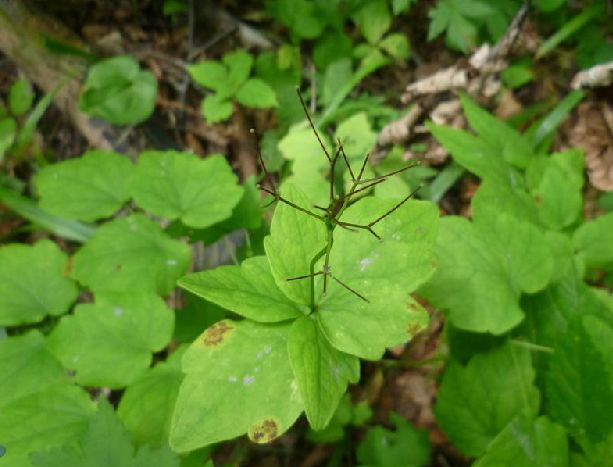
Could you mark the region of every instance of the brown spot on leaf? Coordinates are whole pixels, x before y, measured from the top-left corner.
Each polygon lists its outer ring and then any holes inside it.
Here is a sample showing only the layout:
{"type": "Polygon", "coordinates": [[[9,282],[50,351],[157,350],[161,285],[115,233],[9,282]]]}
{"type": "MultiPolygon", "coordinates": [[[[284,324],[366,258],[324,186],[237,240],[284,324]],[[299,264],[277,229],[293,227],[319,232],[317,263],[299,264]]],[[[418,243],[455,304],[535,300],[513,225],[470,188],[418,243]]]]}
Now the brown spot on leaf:
{"type": "Polygon", "coordinates": [[[232,331],[234,327],[229,320],[223,320],[214,324],[205,330],[201,337],[202,343],[206,346],[216,346],[222,343],[227,337],[228,333],[232,331]]]}
{"type": "Polygon", "coordinates": [[[275,419],[271,418],[267,418],[252,426],[249,430],[248,435],[250,439],[256,443],[267,443],[271,441],[276,438],[279,434],[278,423],[275,419]]]}
{"type": "Polygon", "coordinates": [[[438,266],[438,262],[436,260],[432,260],[431,264],[433,269],[436,269],[438,266]]]}
{"type": "Polygon", "coordinates": [[[123,270],[123,265],[121,264],[117,264],[115,268],[115,271],[118,272],[122,272],[123,270]]]}
{"type": "Polygon", "coordinates": [[[413,323],[408,326],[408,335],[412,337],[419,333],[423,329],[422,326],[416,323],[413,323]]]}
{"type": "Polygon", "coordinates": [[[73,257],[69,257],[64,266],[64,270],[63,272],[65,277],[70,277],[72,271],[73,265],[73,257]]]}
{"type": "Polygon", "coordinates": [[[534,195],[534,199],[537,206],[539,207],[542,205],[543,199],[542,201],[542,197],[539,193],[535,193],[534,195]]]}

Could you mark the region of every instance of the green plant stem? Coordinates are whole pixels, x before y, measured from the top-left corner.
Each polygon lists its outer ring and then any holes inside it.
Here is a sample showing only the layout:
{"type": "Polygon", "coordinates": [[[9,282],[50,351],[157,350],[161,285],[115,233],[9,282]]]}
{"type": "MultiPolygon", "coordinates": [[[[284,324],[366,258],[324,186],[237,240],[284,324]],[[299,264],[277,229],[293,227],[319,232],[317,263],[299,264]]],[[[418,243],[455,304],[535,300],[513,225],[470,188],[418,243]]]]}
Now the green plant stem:
{"type": "Polygon", "coordinates": [[[0,201],[26,219],[43,228],[48,230],[58,236],[66,239],[84,243],[93,235],[96,230],[94,226],[77,221],[69,220],[53,215],[39,208],[36,203],[8,188],[0,186],[0,201]]]}
{"type": "Polygon", "coordinates": [[[543,346],[529,342],[519,340],[515,339],[511,339],[511,343],[516,346],[525,348],[529,350],[534,351],[548,353],[554,353],[554,349],[550,347],[543,346]]]}
{"type": "Polygon", "coordinates": [[[334,113],[340,106],[352,90],[368,75],[390,62],[386,57],[382,57],[381,59],[361,66],[355,71],[351,77],[339,91],[334,98],[323,112],[321,116],[315,123],[316,128],[321,128],[326,126],[329,122],[334,113]]]}
{"type": "Polygon", "coordinates": [[[580,13],[569,21],[555,33],[544,42],[541,45],[537,51],[536,58],[539,59],[551,52],[554,49],[561,43],[570,37],[590,21],[602,13],[602,9],[600,5],[593,5],[585,9],[580,13]]]}

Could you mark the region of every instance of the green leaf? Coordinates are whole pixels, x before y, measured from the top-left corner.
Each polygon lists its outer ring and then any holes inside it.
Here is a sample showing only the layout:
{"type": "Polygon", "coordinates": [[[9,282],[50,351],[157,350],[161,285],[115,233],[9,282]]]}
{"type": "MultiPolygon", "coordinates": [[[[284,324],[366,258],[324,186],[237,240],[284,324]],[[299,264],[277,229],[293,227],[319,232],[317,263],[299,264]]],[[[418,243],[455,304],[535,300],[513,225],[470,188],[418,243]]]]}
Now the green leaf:
{"type": "Polygon", "coordinates": [[[202,239],[206,244],[211,244],[222,237],[226,234],[239,229],[254,230],[259,229],[262,224],[263,220],[264,209],[261,204],[261,200],[260,191],[256,184],[256,175],[248,177],[244,182],[243,187],[244,190],[241,198],[234,208],[229,218],[210,227],[207,230],[199,232],[197,237],[202,239]]]}
{"type": "Polygon", "coordinates": [[[365,3],[363,7],[358,10],[354,17],[363,35],[369,43],[374,44],[378,41],[389,28],[391,23],[391,17],[386,0],[372,0],[365,3]]]}
{"type": "Polygon", "coordinates": [[[302,312],[299,306],[287,298],[278,287],[272,275],[268,261],[264,256],[247,258],[240,266],[224,266],[209,270],[187,275],[179,281],[179,286],[214,303],[249,319],[259,322],[277,322],[302,316],[302,312]]]}
{"type": "Polygon", "coordinates": [[[274,89],[263,80],[256,78],[250,78],[239,88],[236,94],[236,98],[238,102],[248,107],[259,108],[277,107],[278,105],[274,89]]]}
{"type": "Polygon", "coordinates": [[[190,252],[188,247],[181,242],[170,239],[157,224],[140,214],[135,214],[128,217],[114,220],[100,227],[89,241],[74,255],[72,276],[82,284],[96,291],[122,291],[126,290],[155,292],[164,295],[174,288],[176,280],[184,274],[190,262],[190,252]]]}
{"type": "Polygon", "coordinates": [[[34,133],[39,122],[46,110],[62,87],[69,81],[66,78],[57,84],[39,100],[23,122],[16,136],[13,151],[14,153],[21,154],[30,143],[34,135],[34,133]]]}
{"type": "MultiPolygon", "coordinates": [[[[404,204],[374,227],[382,241],[363,231],[355,232],[337,228],[334,232],[334,246],[331,253],[330,266],[335,276],[367,299],[369,304],[333,280],[329,282],[327,295],[319,300],[318,322],[333,346],[342,351],[362,358],[375,360],[381,357],[386,348],[406,342],[427,325],[428,319],[425,310],[407,295],[426,281],[434,272],[433,249],[438,227],[438,211],[433,203],[412,201],[404,204]]],[[[347,209],[341,220],[348,222],[361,223],[372,221],[395,206],[399,200],[365,198],[347,209]]],[[[319,276],[315,282],[316,298],[322,290],[322,283],[319,276]]]]}
{"type": "Polygon", "coordinates": [[[550,12],[554,11],[564,5],[564,0],[536,0],[535,5],[540,11],[545,12],[550,12]]]}
{"type": "Polygon", "coordinates": [[[533,152],[529,139],[525,136],[521,135],[514,129],[505,122],[497,118],[477,105],[468,95],[461,93],[460,98],[465,115],[471,126],[487,144],[488,148],[489,156],[498,159],[501,163],[499,155],[502,155],[503,160],[519,168],[526,168],[533,157],[533,152]]]}
{"type": "Polygon", "coordinates": [[[528,351],[508,343],[493,350],[474,356],[464,368],[453,359],[448,363],[438,392],[435,412],[438,423],[451,441],[466,456],[478,456],[484,453],[490,442],[523,410],[534,416],[539,406],[539,393],[533,385],[535,374],[528,351]]]}
{"type": "Polygon", "coordinates": [[[119,56],[103,60],[91,67],[82,92],[79,105],[81,110],[93,116],[101,118],[115,125],[123,125],[139,123],[147,119],[154,110],[157,93],[157,82],[153,74],[148,71],[141,71],[138,64],[131,56],[119,56]]]}
{"type": "Polygon", "coordinates": [[[332,102],[333,102],[339,92],[345,87],[352,77],[352,60],[347,57],[342,57],[337,60],[332,62],[326,67],[323,80],[322,99],[324,105],[327,106],[332,102]]]}
{"type": "Polygon", "coordinates": [[[95,231],[94,226],[75,221],[67,220],[57,216],[52,215],[39,208],[38,204],[28,198],[21,195],[9,188],[4,188],[0,183],[0,200],[3,204],[31,222],[35,225],[43,228],[60,237],[82,243],[87,241],[91,237],[95,231]]]}
{"type": "Polygon", "coordinates": [[[551,229],[561,230],[575,223],[580,218],[583,202],[582,190],[583,180],[583,154],[577,150],[571,150],[553,155],[547,160],[546,167],[538,185],[532,193],[535,199],[540,219],[543,225],[551,229]]]}
{"type": "Polygon", "coordinates": [[[583,224],[574,232],[573,239],[573,243],[577,251],[579,259],[589,268],[593,268],[606,267],[613,262],[613,213],[608,213],[583,224]]]}
{"type": "Polygon", "coordinates": [[[266,443],[279,436],[291,426],[304,408],[290,365],[287,349],[287,337],[290,325],[264,325],[245,320],[240,322],[225,320],[212,325],[192,344],[183,357],[183,371],[187,374],[180,389],[171,426],[170,445],[176,452],[184,452],[247,433],[252,441],[266,443]]]}
{"type": "Polygon", "coordinates": [[[89,394],[76,386],[63,385],[49,390],[37,393],[21,398],[2,409],[2,416],[0,420],[0,438],[6,449],[6,455],[0,460],[0,464],[12,467],[30,467],[31,463],[28,458],[32,452],[51,449],[74,441],[87,427],[88,421],[93,411],[93,405],[90,400],[89,394]]]}
{"type": "Polygon", "coordinates": [[[163,14],[166,16],[170,16],[177,13],[187,12],[188,8],[185,0],[164,0],[163,5],[163,14]]]}
{"type": "Polygon", "coordinates": [[[171,420],[176,400],[183,377],[181,370],[181,358],[184,353],[181,348],[171,354],[168,360],[159,363],[147,371],[127,387],[122,397],[117,410],[117,414],[132,436],[137,445],[146,444],[156,446],[167,443],[171,420]]]}
{"type": "Polygon", "coordinates": [[[232,94],[228,90],[229,86],[228,75],[228,71],[226,67],[219,62],[210,60],[204,60],[194,64],[187,65],[187,70],[193,80],[200,85],[218,92],[224,97],[228,97],[232,94]]]}
{"type": "MultiPolygon", "coordinates": [[[[311,302],[310,289],[310,280],[287,281],[286,279],[310,274],[310,261],[326,244],[326,230],[323,222],[281,202],[277,205],[271,225],[271,235],[264,240],[264,245],[272,273],[279,288],[286,296],[300,304],[310,306],[311,302]]],[[[304,209],[311,210],[308,201],[303,193],[291,185],[285,184],[281,195],[304,209]]]]}
{"type": "Polygon", "coordinates": [[[224,55],[222,61],[229,68],[228,79],[228,85],[231,90],[234,95],[240,87],[246,82],[250,74],[253,63],[253,57],[245,51],[240,49],[224,55]]]}
{"type": "Polygon", "coordinates": [[[407,60],[411,54],[411,50],[409,42],[405,34],[399,33],[395,33],[387,36],[378,43],[379,47],[386,52],[396,60],[407,60]]]}
{"type": "Polygon", "coordinates": [[[525,190],[524,182],[519,173],[512,171],[507,179],[487,179],[482,182],[477,192],[471,201],[471,206],[474,211],[483,212],[494,206],[499,210],[522,221],[527,221],[533,224],[540,226],[537,208],[532,198],[525,190]]]}
{"type": "Polygon", "coordinates": [[[430,465],[431,445],[427,430],[413,428],[412,424],[393,411],[389,413],[390,421],[397,427],[395,431],[385,429],[381,425],[369,429],[357,448],[357,459],[361,464],[380,467],[395,467],[399,466],[410,467],[418,467],[430,465]]]}
{"type": "Polygon", "coordinates": [[[535,419],[533,415],[522,412],[506,426],[490,444],[485,454],[475,463],[473,467],[497,467],[501,466],[528,467],[544,466],[553,467],[567,467],[569,463],[567,436],[563,428],[552,422],[547,417],[542,416],[535,419]]]}
{"type": "Polygon", "coordinates": [[[6,338],[0,341],[0,372],[4,377],[0,382],[0,409],[21,398],[68,383],[68,377],[62,366],[47,349],[44,338],[36,329],[24,335],[6,338]]]}
{"type": "Polygon", "coordinates": [[[179,458],[166,446],[153,450],[145,446],[135,453],[129,435],[115,414],[111,405],[104,398],[99,404],[97,414],[92,418],[87,431],[83,434],[77,447],[67,446],[60,450],[36,453],[32,458],[33,467],[55,467],[61,465],[96,467],[179,467],[179,458]],[[62,460],[62,464],[58,464],[58,457],[62,460]]]}
{"type": "Polygon", "coordinates": [[[16,121],[12,118],[5,118],[0,121],[0,161],[4,160],[4,155],[7,150],[11,147],[15,138],[17,126],[16,128],[16,121]]]}
{"type": "Polygon", "coordinates": [[[547,411],[553,419],[563,425],[576,439],[581,444],[587,442],[596,443],[605,439],[613,428],[613,420],[610,416],[610,404],[613,399],[613,365],[610,358],[613,339],[613,328],[610,324],[594,315],[586,314],[578,316],[572,321],[566,334],[558,337],[554,353],[551,359],[546,381],[547,411]]]}
{"type": "Polygon", "coordinates": [[[89,221],[111,216],[115,212],[130,199],[129,184],[134,172],[134,168],[129,158],[115,153],[101,150],[92,150],[84,153],[82,157],[46,166],[36,175],[34,179],[38,193],[41,198],[40,204],[41,208],[53,214],[70,219],[89,221]]]}
{"type": "Polygon", "coordinates": [[[95,303],[77,305],[74,314],[64,317],[49,337],[49,347],[63,363],[65,367],[75,370],[75,381],[84,386],[107,386],[113,388],[120,388],[128,385],[143,373],[150,365],[152,352],[161,351],[168,343],[172,334],[174,322],[174,315],[160,298],[153,294],[134,292],[116,292],[97,295],[95,303]]]}
{"type": "Polygon", "coordinates": [[[64,273],[66,265],[67,257],[52,241],[42,240],[32,246],[20,244],[7,245],[0,248],[0,325],[9,326],[38,322],[48,315],[56,316],[67,312],[70,306],[77,297],[78,291],[74,282],[66,277],[64,273]]]}
{"type": "Polygon", "coordinates": [[[204,228],[228,218],[243,194],[243,189],[237,184],[237,178],[222,155],[214,155],[202,160],[192,153],[171,151],[144,151],[139,157],[131,189],[135,202],[148,211],[168,219],[180,219],[183,224],[197,228],[204,228]]]}
{"type": "Polygon", "coordinates": [[[467,53],[470,49],[476,45],[477,33],[477,28],[470,19],[477,17],[486,17],[492,15],[494,11],[488,5],[477,0],[439,0],[434,8],[430,10],[429,15],[431,22],[429,27],[428,38],[429,41],[446,31],[446,43],[451,47],[462,52],[467,53]]]}
{"type": "Polygon", "coordinates": [[[465,131],[445,126],[427,123],[426,126],[440,144],[453,156],[454,160],[471,172],[482,178],[498,178],[500,173],[506,172],[506,165],[502,159],[500,153],[493,155],[490,147],[485,140],[479,138],[465,131]]]}
{"type": "Polygon", "coordinates": [[[501,78],[505,85],[512,89],[518,88],[534,80],[535,76],[532,60],[528,57],[526,57],[521,59],[511,62],[501,74],[501,78]]]}
{"type": "MultiPolygon", "coordinates": [[[[311,129],[305,128],[301,129],[293,129],[280,141],[278,146],[284,158],[293,161],[293,171],[298,173],[303,170],[323,169],[328,167],[328,162],[320,144],[311,129]]],[[[332,147],[325,135],[319,135],[328,153],[332,153],[332,147]]]]}
{"type": "Polygon", "coordinates": [[[233,109],[232,103],[228,98],[218,94],[210,94],[205,97],[202,102],[201,109],[203,115],[207,123],[211,124],[226,120],[232,115],[233,109]]]}
{"type": "Polygon", "coordinates": [[[407,12],[410,7],[414,2],[415,4],[417,0],[392,0],[392,11],[395,17],[396,16],[400,14],[400,13],[407,12]]]}
{"type": "Polygon", "coordinates": [[[373,148],[377,138],[377,134],[372,129],[365,112],[360,112],[345,120],[337,126],[335,137],[340,140],[347,155],[351,159],[359,158],[361,162],[368,152],[373,148]]]}
{"type": "Polygon", "coordinates": [[[8,103],[11,114],[15,116],[20,116],[26,113],[31,108],[34,97],[30,83],[25,79],[17,79],[10,87],[8,99],[8,103]]]}
{"type": "Polygon", "coordinates": [[[276,4],[277,14],[287,26],[291,29],[292,33],[300,38],[307,39],[313,39],[320,35],[325,26],[325,22],[317,15],[316,6],[314,3],[304,0],[279,0],[276,4]]]}
{"type": "MultiPolygon", "coordinates": [[[[317,42],[313,50],[312,58],[318,69],[327,71],[330,65],[341,60],[350,60],[353,48],[353,42],[350,36],[342,31],[327,31],[317,42]]],[[[329,98],[326,102],[325,103],[329,102],[329,98]]]]}
{"type": "Polygon", "coordinates": [[[448,216],[442,219],[439,237],[437,243],[439,254],[439,266],[433,278],[421,291],[433,304],[449,310],[449,318],[454,325],[462,329],[477,332],[489,332],[497,335],[507,332],[523,320],[524,314],[518,303],[522,292],[531,293],[537,292],[546,286],[553,274],[553,260],[545,237],[537,228],[526,222],[501,212],[490,215],[480,214],[478,210],[474,215],[477,222],[471,223],[464,218],[448,216]]]}
{"type": "Polygon", "coordinates": [[[562,336],[567,334],[571,322],[581,315],[593,315],[605,320],[613,327],[613,318],[609,307],[600,298],[581,278],[575,268],[570,268],[554,283],[538,294],[531,296],[527,296],[522,299],[522,305],[527,313],[527,325],[537,344],[554,348],[558,345],[562,336]]]}
{"type": "Polygon", "coordinates": [[[317,324],[311,317],[305,316],[294,321],[289,332],[288,350],[291,364],[304,404],[307,417],[312,428],[316,430],[321,430],[327,426],[335,412],[349,382],[355,383],[359,380],[360,368],[358,359],[334,349],[317,324]]]}

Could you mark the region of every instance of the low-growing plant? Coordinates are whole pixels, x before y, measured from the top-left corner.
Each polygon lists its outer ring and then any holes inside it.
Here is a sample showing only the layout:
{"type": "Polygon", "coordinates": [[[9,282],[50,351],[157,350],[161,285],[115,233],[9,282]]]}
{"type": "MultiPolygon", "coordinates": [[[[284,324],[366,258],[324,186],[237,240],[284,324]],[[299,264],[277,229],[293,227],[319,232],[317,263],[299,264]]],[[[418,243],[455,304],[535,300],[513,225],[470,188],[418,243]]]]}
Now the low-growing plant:
{"type": "Polygon", "coordinates": [[[428,127],[459,164],[482,179],[481,186],[471,201],[472,221],[458,216],[443,217],[437,243],[438,267],[432,279],[419,290],[428,301],[446,311],[451,355],[439,389],[435,411],[438,423],[455,446],[465,455],[479,458],[475,465],[569,465],[569,458],[591,465],[606,464],[613,437],[613,421],[604,408],[613,400],[612,370],[607,342],[613,337],[612,298],[584,282],[593,268],[613,269],[610,213],[588,222],[582,220],[583,155],[577,149],[549,155],[542,151],[531,130],[522,135],[484,111],[465,95],[461,97],[464,113],[477,134],[437,125],[428,127]]]}
{"type": "Polygon", "coordinates": [[[205,120],[209,123],[215,123],[228,119],[233,113],[233,99],[246,107],[261,108],[270,108],[278,105],[274,90],[264,81],[258,78],[250,77],[254,60],[253,56],[243,50],[237,50],[224,55],[221,61],[204,60],[188,66],[188,71],[193,80],[200,85],[214,92],[203,99],[201,107],[205,120]]]}
{"type": "Polygon", "coordinates": [[[101,118],[115,125],[125,125],[139,123],[147,119],[154,111],[157,94],[157,82],[151,71],[141,70],[137,61],[129,56],[118,56],[99,61],[90,68],[82,90],[79,105],[82,111],[96,117],[101,118]]]}
{"type": "MultiPolygon", "coordinates": [[[[303,410],[313,429],[320,430],[328,425],[349,383],[359,379],[359,358],[375,360],[381,357],[385,348],[407,340],[427,324],[427,313],[409,296],[409,292],[427,279],[433,271],[430,244],[436,232],[437,211],[431,203],[417,201],[365,198],[347,205],[362,179],[366,161],[356,177],[341,147],[332,156],[316,133],[310,136],[327,157],[331,180],[328,186],[330,203],[322,216],[313,212],[307,197],[295,186],[287,183],[280,192],[269,190],[281,203],[276,207],[269,236],[264,241],[266,255],[247,259],[239,266],[226,266],[189,275],[179,281],[180,286],[245,318],[241,320],[223,320],[208,328],[190,347],[183,358],[183,369],[187,375],[180,388],[169,441],[175,450],[183,452],[246,433],[254,442],[268,442],[286,431],[303,410]],[[352,176],[351,196],[336,198],[334,192],[334,167],[341,156],[352,176]],[[365,235],[355,230],[367,230],[374,235],[365,235]],[[376,223],[379,233],[375,234],[371,227],[376,223]],[[327,275],[335,280],[325,284],[327,275]],[[335,231],[336,226],[348,228],[335,231]]],[[[387,175],[364,182],[366,186],[383,182],[387,175]]]]}
{"type": "Polygon", "coordinates": [[[30,83],[25,79],[21,78],[12,83],[9,92],[7,106],[0,100],[0,165],[7,154],[19,157],[31,143],[36,127],[44,113],[62,84],[58,84],[52,91],[48,93],[33,107],[34,95],[30,83]]]}

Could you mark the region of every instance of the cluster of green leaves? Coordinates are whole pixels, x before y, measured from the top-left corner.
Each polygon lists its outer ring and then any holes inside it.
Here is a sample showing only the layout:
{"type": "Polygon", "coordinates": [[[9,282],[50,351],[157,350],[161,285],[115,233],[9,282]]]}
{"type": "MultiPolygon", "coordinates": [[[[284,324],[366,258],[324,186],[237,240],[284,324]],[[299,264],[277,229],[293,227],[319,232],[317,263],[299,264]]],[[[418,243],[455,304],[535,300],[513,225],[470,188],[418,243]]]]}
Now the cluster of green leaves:
{"type": "Polygon", "coordinates": [[[438,423],[462,454],[478,457],[476,465],[556,465],[604,465],[609,461],[613,443],[613,420],[608,409],[613,399],[613,371],[610,344],[613,333],[613,301],[609,295],[585,283],[598,270],[613,271],[612,229],[613,217],[610,213],[589,221],[582,221],[583,154],[575,149],[549,155],[536,143],[534,130],[521,134],[462,95],[462,104],[467,120],[476,133],[430,124],[430,131],[464,168],[481,178],[481,185],[471,202],[472,220],[456,216],[442,218],[437,241],[438,267],[432,279],[419,291],[433,304],[445,310],[451,354],[440,386],[435,409],[438,423]]]}
{"type": "Polygon", "coordinates": [[[428,40],[432,40],[444,32],[446,44],[451,48],[462,52],[467,53],[484,39],[495,42],[504,34],[512,17],[521,5],[521,1],[511,0],[506,0],[495,2],[489,2],[481,0],[438,0],[437,4],[429,11],[430,22],[428,34],[428,40]]]}
{"type": "Polygon", "coordinates": [[[147,119],[152,113],[154,109],[157,95],[157,81],[150,71],[141,70],[137,61],[129,56],[117,56],[99,61],[90,68],[86,81],[83,86],[79,104],[81,110],[95,117],[101,118],[115,125],[125,125],[139,123],[147,119]]]}
{"type": "MultiPolygon", "coordinates": [[[[565,41],[575,46],[574,54],[577,64],[583,69],[613,59],[613,45],[605,38],[611,31],[611,18],[604,1],[595,0],[578,8],[563,0],[539,0],[532,3],[540,25],[549,37],[539,48],[536,55],[539,58],[551,52],[565,41]]],[[[502,37],[515,14],[523,3],[518,0],[506,0],[495,2],[489,2],[482,0],[438,0],[437,4],[429,11],[430,22],[428,34],[428,41],[444,34],[447,46],[460,52],[467,53],[483,42],[495,42],[502,37]]],[[[523,82],[532,75],[527,56],[518,64],[514,65],[512,73],[519,73],[521,77],[516,79],[523,82]]]]}
{"type": "MultiPolygon", "coordinates": [[[[433,203],[413,201],[404,205],[377,227],[383,241],[354,231],[336,231],[330,262],[336,274],[369,299],[369,304],[336,283],[329,284],[328,294],[323,295],[320,277],[316,282],[316,304],[312,307],[309,280],[288,282],[287,278],[309,274],[310,260],[326,243],[326,230],[323,223],[283,203],[276,207],[270,234],[264,241],[266,256],[248,258],[239,266],[226,266],[189,275],[178,282],[180,286],[245,318],[241,321],[224,320],[208,328],[188,349],[183,359],[183,369],[187,374],[179,392],[170,437],[171,447],[182,452],[245,433],[255,442],[267,442],[287,430],[303,410],[313,429],[321,430],[328,425],[349,383],[359,380],[359,358],[374,360],[380,359],[386,348],[406,341],[427,325],[427,314],[408,294],[426,281],[433,271],[432,257],[438,214],[433,203]],[[243,407],[239,414],[234,410],[237,406],[243,407]]],[[[351,206],[341,220],[354,223],[376,218],[394,206],[397,200],[368,197],[351,206]]],[[[287,184],[282,192],[286,199],[306,209],[311,207],[307,198],[295,185],[287,184]]]]}
{"type": "Polygon", "coordinates": [[[216,123],[227,119],[232,115],[233,109],[232,98],[247,107],[260,108],[276,107],[278,103],[273,89],[264,81],[258,78],[250,77],[254,60],[253,56],[243,50],[237,50],[224,55],[221,61],[203,60],[195,64],[188,66],[188,71],[193,80],[200,85],[214,92],[203,99],[201,108],[207,123],[216,123]]]}
{"type": "Polygon", "coordinates": [[[363,58],[373,54],[388,53],[391,57],[401,60],[408,58],[409,52],[409,45],[405,35],[398,33],[394,33],[384,37],[391,25],[393,16],[407,11],[414,0],[395,0],[391,2],[384,0],[365,1],[361,0],[307,1],[278,0],[268,2],[267,7],[270,14],[278,21],[289,29],[290,42],[296,44],[303,40],[315,40],[313,59],[318,68],[322,70],[335,61],[352,56],[363,58]],[[359,31],[366,42],[356,45],[352,36],[345,31],[348,20],[358,27],[359,31]]]}
{"type": "MultiPolygon", "coordinates": [[[[169,450],[167,438],[175,400],[183,376],[180,363],[181,349],[151,369],[152,355],[165,349],[173,338],[176,315],[163,300],[175,287],[176,280],[186,272],[192,259],[187,243],[171,237],[188,231],[196,238],[203,234],[212,239],[233,228],[258,228],[261,221],[259,198],[252,184],[241,187],[224,158],[216,154],[203,160],[190,153],[148,151],[141,154],[136,165],[122,155],[94,149],[80,157],[44,167],[32,180],[40,199],[40,209],[62,218],[83,222],[100,221],[90,227],[90,236],[70,259],[53,241],[41,240],[32,245],[11,244],[0,247],[0,323],[10,335],[0,342],[0,372],[4,375],[1,406],[0,443],[6,451],[0,462],[1,466],[92,465],[133,465],[178,466],[179,458],[169,450]],[[85,388],[104,387],[124,391],[116,416],[103,406],[97,410],[85,388]],[[152,220],[153,216],[171,221],[166,230],[152,220]],[[117,418],[121,420],[139,450],[135,450],[117,418]],[[82,291],[93,295],[93,300],[77,300],[82,291]],[[254,212],[245,217],[245,206],[253,206],[254,212]],[[101,449],[107,454],[96,460],[101,449]],[[39,330],[28,330],[36,324],[39,330]]],[[[174,336],[178,344],[190,340],[174,336]]],[[[198,314],[185,312],[192,321],[198,314]]]]}
{"type": "MultiPolygon", "coordinates": [[[[202,160],[190,153],[147,151],[140,154],[136,164],[116,153],[93,149],[77,158],[43,167],[32,180],[40,211],[87,226],[85,242],[70,258],[54,243],[44,239],[32,245],[12,244],[0,247],[0,323],[10,333],[0,347],[2,374],[11,374],[20,386],[3,404],[0,440],[7,453],[0,460],[10,466],[51,465],[52,459],[87,461],[100,447],[94,434],[110,423],[117,431],[113,455],[137,466],[156,455],[160,466],[175,465],[179,460],[167,447],[186,455],[202,447],[246,433],[256,442],[267,442],[285,432],[304,410],[314,430],[323,430],[334,416],[349,383],[359,380],[359,359],[379,360],[386,348],[406,341],[427,325],[427,312],[408,295],[433,274],[433,247],[437,232],[438,211],[433,203],[415,201],[405,204],[376,227],[383,241],[359,232],[338,231],[331,258],[335,273],[370,298],[368,304],[334,282],[325,297],[317,283],[316,313],[311,311],[308,281],[286,282],[286,278],[308,273],[311,258],[327,241],[324,224],[286,205],[277,206],[269,235],[264,242],[265,255],[246,258],[240,266],[226,266],[186,276],[179,285],[208,300],[209,305],[192,301],[175,316],[164,300],[191,263],[188,245],[174,237],[211,241],[235,229],[258,230],[262,219],[258,193],[252,181],[241,188],[226,161],[218,154],[202,160]],[[124,392],[115,416],[90,402],[85,387],[106,387],[124,392]],[[152,355],[165,349],[173,338],[179,342],[196,341],[151,368],[152,355]],[[227,312],[201,314],[212,305],[222,306],[227,312]],[[200,329],[232,312],[236,318],[218,320],[197,337],[200,329]],[[165,230],[152,220],[152,215],[169,221],[165,230]],[[93,300],[78,299],[81,291],[93,295],[93,300]],[[42,420],[36,429],[22,420],[42,420]],[[52,417],[54,410],[66,415],[52,417]]],[[[365,197],[346,211],[342,219],[352,223],[376,218],[396,204],[397,197],[365,197]]],[[[352,161],[374,143],[373,134],[365,141],[350,139],[351,127],[338,126],[337,136],[343,139],[352,161]]],[[[311,203],[302,191],[288,182],[282,193],[296,204],[310,209],[311,203]]],[[[358,125],[369,125],[362,114],[355,119],[358,125]]]]}
{"type": "Polygon", "coordinates": [[[26,79],[21,78],[12,83],[9,92],[7,106],[0,98],[0,164],[3,162],[5,155],[19,156],[27,148],[31,141],[38,122],[51,102],[58,88],[46,95],[33,107],[34,101],[34,94],[30,84],[26,79]]]}

